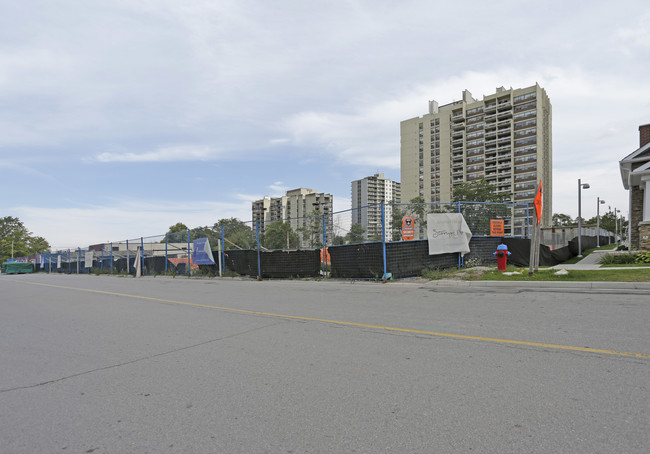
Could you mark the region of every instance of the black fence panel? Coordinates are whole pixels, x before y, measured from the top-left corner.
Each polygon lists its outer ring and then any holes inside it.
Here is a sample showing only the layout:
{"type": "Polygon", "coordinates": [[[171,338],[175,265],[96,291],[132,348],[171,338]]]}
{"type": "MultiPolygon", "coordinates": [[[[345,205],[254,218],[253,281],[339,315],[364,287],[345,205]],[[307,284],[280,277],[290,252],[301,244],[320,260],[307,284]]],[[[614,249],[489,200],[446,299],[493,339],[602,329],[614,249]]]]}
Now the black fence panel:
{"type": "MultiPolygon", "coordinates": [[[[152,257],[145,257],[143,275],[156,275],[165,273],[165,266],[166,258],[163,256],[156,256],[152,257]]],[[[167,265],[169,271],[173,265],[169,262],[167,265]]]]}
{"type": "Polygon", "coordinates": [[[360,279],[380,279],[383,275],[383,251],[381,242],[375,242],[373,243],[366,243],[349,245],[331,246],[328,249],[331,261],[331,277],[337,278],[360,279]]]}
{"type": "Polygon", "coordinates": [[[261,252],[262,278],[314,277],[319,276],[321,271],[321,257],[320,250],[287,250],[265,251],[261,252]]]}
{"type": "MultiPolygon", "coordinates": [[[[562,263],[577,255],[578,248],[576,237],[574,246],[574,240],[570,241],[568,246],[552,250],[547,246],[540,245],[539,266],[554,266],[562,263]]],[[[508,249],[511,254],[508,258],[508,263],[516,266],[525,267],[529,266],[531,241],[529,239],[511,238],[505,238],[504,242],[508,247],[508,249]]],[[[587,248],[591,248],[596,246],[596,237],[582,237],[583,250],[587,248]],[[585,241],[589,246],[585,248],[585,241]]]]}
{"type": "Polygon", "coordinates": [[[458,266],[458,253],[447,253],[443,254],[429,255],[429,248],[427,240],[416,240],[412,241],[386,244],[387,256],[387,273],[391,274],[393,278],[401,278],[419,276],[424,269],[431,268],[449,268],[458,266]]]}
{"type": "Polygon", "coordinates": [[[258,275],[257,257],[257,251],[253,250],[227,250],[225,253],[225,264],[226,268],[241,275],[256,276],[258,275]]]}
{"type": "MultiPolygon", "coordinates": [[[[428,240],[415,240],[407,242],[386,243],[387,272],[395,279],[419,276],[423,270],[429,268],[450,268],[459,266],[458,253],[453,253],[429,255],[428,240]]],[[[383,275],[383,257],[382,242],[339,246],[332,246],[328,248],[331,258],[331,276],[335,278],[362,279],[381,279],[383,275]]],[[[465,255],[464,260],[477,259],[478,264],[491,265],[496,264],[496,258],[493,254],[502,239],[498,237],[473,237],[470,242],[470,248],[471,252],[465,255]]]]}
{"type": "MultiPolygon", "coordinates": [[[[320,250],[305,249],[307,250],[287,250],[265,251],[260,252],[260,259],[262,271],[262,278],[316,277],[320,275],[321,269],[321,263],[320,250]]],[[[241,275],[258,276],[257,250],[229,250],[225,252],[226,260],[226,268],[241,275]]]]}
{"type": "Polygon", "coordinates": [[[475,260],[478,265],[492,266],[496,266],[497,262],[496,255],[494,255],[498,245],[502,243],[503,237],[473,237],[470,241],[470,252],[464,256],[465,263],[475,260]]]}

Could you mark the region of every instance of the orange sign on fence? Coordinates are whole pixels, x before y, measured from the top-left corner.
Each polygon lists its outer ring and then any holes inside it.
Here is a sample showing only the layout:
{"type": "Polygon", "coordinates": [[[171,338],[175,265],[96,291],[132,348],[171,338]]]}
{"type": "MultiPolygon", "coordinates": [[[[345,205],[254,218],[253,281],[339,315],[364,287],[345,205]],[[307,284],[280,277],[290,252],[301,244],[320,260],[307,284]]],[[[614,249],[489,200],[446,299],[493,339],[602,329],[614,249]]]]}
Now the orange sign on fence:
{"type": "Polygon", "coordinates": [[[415,236],[415,222],[413,216],[404,216],[402,220],[402,241],[408,241],[413,240],[415,236]]]}
{"type": "Polygon", "coordinates": [[[493,236],[504,236],[505,232],[504,220],[500,219],[491,219],[490,222],[490,235],[493,236]]]}

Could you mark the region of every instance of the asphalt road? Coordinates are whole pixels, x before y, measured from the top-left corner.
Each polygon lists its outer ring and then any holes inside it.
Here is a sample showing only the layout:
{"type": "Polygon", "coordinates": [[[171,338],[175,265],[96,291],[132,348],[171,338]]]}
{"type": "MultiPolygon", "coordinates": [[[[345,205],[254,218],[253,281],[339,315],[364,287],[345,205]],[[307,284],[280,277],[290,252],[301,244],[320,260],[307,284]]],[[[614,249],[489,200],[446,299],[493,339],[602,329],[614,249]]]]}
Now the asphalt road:
{"type": "Polygon", "coordinates": [[[0,453],[306,453],[647,453],[650,449],[650,299],[645,291],[599,291],[504,288],[445,288],[412,281],[386,284],[349,282],[206,280],[49,275],[0,276],[0,453]]]}

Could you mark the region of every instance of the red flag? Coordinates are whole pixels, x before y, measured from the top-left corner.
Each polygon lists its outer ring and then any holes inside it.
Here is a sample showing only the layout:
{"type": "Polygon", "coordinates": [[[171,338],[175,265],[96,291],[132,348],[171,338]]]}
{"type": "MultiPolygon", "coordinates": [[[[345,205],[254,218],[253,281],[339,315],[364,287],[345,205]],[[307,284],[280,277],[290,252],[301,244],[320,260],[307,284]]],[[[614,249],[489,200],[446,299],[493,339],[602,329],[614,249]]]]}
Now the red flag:
{"type": "Polygon", "coordinates": [[[541,220],[542,212],[542,184],[541,180],[540,180],[537,193],[534,200],[534,204],[536,212],[537,220],[537,225],[539,225],[541,220]]]}

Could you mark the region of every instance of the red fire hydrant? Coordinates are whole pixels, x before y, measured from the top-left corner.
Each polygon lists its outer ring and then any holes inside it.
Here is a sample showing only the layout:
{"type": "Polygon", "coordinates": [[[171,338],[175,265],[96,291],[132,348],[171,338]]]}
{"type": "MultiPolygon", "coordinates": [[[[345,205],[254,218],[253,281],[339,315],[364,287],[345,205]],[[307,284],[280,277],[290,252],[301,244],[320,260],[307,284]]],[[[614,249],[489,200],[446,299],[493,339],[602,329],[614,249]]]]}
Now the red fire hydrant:
{"type": "Polygon", "coordinates": [[[497,245],[497,250],[493,254],[497,256],[498,271],[506,271],[507,261],[507,257],[512,254],[508,250],[507,245],[503,244],[497,245]]]}

